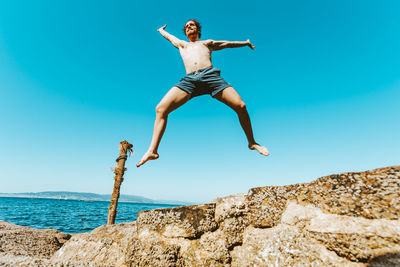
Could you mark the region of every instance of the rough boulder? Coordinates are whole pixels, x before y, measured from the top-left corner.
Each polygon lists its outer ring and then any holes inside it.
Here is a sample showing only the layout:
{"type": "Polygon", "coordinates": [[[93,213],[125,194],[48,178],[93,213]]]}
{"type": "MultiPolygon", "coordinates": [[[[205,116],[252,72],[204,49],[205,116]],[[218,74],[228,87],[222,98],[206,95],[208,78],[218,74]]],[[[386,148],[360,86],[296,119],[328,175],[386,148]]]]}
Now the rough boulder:
{"type": "Polygon", "coordinates": [[[140,212],[136,222],[100,227],[89,233],[74,235],[51,259],[58,261],[87,261],[114,266],[400,266],[400,165],[358,173],[345,173],[323,177],[309,183],[284,186],[270,186],[250,189],[248,194],[239,194],[218,199],[208,204],[153,210],[140,212]]]}

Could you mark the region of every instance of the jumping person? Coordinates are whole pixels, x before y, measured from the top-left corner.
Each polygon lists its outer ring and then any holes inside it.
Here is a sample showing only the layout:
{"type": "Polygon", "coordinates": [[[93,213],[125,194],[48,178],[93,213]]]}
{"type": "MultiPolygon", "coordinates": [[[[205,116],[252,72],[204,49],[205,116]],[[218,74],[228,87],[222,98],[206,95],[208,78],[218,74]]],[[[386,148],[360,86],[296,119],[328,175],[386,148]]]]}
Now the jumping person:
{"type": "Polygon", "coordinates": [[[158,29],[161,35],[171,42],[175,47],[179,49],[187,74],[177,85],[171,88],[156,107],[156,116],[152,140],[148,150],[137,165],[139,167],[149,160],[153,160],[158,158],[158,148],[163,134],[165,130],[169,113],[181,106],[193,97],[205,94],[209,94],[213,97],[232,108],[237,114],[248,141],[248,147],[252,150],[256,150],[264,156],[268,156],[269,152],[267,148],[257,144],[254,138],[250,119],[245,104],[239,95],[230,84],[220,77],[220,70],[212,66],[211,57],[211,52],[227,48],[243,47],[247,46],[254,50],[254,46],[249,40],[245,41],[230,41],[198,40],[201,36],[201,25],[195,20],[189,20],[184,26],[183,30],[190,42],[181,40],[165,31],[166,25],[158,29]]]}

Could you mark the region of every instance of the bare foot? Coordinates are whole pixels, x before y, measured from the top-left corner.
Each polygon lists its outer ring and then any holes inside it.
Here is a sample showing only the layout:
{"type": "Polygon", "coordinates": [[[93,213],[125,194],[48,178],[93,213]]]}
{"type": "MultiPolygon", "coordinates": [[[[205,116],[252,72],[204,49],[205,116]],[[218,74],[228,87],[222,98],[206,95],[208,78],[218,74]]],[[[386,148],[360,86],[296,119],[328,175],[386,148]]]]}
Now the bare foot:
{"type": "Polygon", "coordinates": [[[156,153],[150,152],[146,152],[140,161],[136,166],[139,167],[149,160],[154,160],[158,158],[160,156],[156,153]]]}
{"type": "Polygon", "coordinates": [[[255,144],[249,145],[249,149],[254,150],[256,150],[261,154],[265,156],[271,155],[270,154],[267,148],[260,145],[256,143],[255,144]]]}

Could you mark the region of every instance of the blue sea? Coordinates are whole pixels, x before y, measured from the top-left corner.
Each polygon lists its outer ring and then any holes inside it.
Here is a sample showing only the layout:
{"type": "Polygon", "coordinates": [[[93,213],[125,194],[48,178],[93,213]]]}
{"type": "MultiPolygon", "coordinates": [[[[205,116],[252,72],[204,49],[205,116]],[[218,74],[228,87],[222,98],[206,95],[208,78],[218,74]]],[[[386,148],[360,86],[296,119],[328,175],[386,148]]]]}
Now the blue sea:
{"type": "MultiPolygon", "coordinates": [[[[0,197],[0,220],[6,221],[15,224],[38,229],[56,229],[62,232],[69,233],[78,233],[90,231],[98,227],[107,223],[108,208],[111,202],[95,201],[69,200],[26,198],[0,197]]],[[[118,211],[115,223],[135,221],[139,211],[161,208],[174,207],[179,205],[155,204],[133,203],[118,203],[118,211]]]]}

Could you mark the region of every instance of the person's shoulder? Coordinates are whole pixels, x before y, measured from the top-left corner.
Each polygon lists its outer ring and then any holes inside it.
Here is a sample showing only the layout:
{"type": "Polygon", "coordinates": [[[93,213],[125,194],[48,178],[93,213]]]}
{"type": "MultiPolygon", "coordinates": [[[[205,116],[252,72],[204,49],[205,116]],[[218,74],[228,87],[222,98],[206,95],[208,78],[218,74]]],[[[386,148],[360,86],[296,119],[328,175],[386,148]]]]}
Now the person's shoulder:
{"type": "Polygon", "coordinates": [[[208,40],[202,40],[201,43],[207,46],[209,46],[213,44],[214,40],[210,39],[206,39],[208,40]]]}
{"type": "Polygon", "coordinates": [[[179,40],[179,43],[178,48],[185,48],[187,46],[188,42],[184,40],[179,40]]]}

